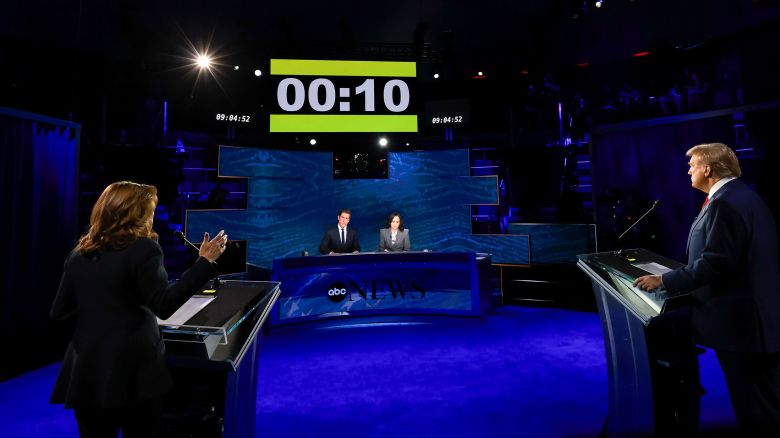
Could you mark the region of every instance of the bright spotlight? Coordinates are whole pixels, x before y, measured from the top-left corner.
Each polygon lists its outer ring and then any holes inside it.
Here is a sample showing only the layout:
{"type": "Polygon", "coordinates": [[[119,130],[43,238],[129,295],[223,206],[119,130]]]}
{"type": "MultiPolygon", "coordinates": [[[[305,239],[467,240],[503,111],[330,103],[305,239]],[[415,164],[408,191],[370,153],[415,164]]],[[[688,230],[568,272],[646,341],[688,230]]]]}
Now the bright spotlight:
{"type": "Polygon", "coordinates": [[[257,69],[254,71],[254,75],[258,77],[262,75],[262,71],[258,69],[257,69]]]}
{"type": "Polygon", "coordinates": [[[379,139],[379,146],[384,147],[386,147],[388,143],[388,142],[387,138],[383,137],[379,139]]]}
{"type": "Polygon", "coordinates": [[[204,54],[200,54],[202,55],[198,55],[196,62],[200,68],[209,68],[211,64],[211,60],[209,56],[204,54]]]}
{"type": "Polygon", "coordinates": [[[237,71],[240,69],[240,66],[236,65],[235,67],[234,65],[234,70],[237,71]]]}
{"type": "Polygon", "coordinates": [[[309,142],[312,146],[316,145],[317,142],[316,139],[312,138],[309,142]]]}
{"type": "Polygon", "coordinates": [[[434,79],[438,79],[439,78],[439,74],[437,73],[436,72],[433,76],[434,79]]]}
{"type": "Polygon", "coordinates": [[[597,8],[601,8],[602,4],[602,1],[599,0],[595,2],[595,7],[597,8]]]}
{"type": "Polygon", "coordinates": [[[478,71],[477,74],[479,76],[484,76],[483,71],[478,71]]]}

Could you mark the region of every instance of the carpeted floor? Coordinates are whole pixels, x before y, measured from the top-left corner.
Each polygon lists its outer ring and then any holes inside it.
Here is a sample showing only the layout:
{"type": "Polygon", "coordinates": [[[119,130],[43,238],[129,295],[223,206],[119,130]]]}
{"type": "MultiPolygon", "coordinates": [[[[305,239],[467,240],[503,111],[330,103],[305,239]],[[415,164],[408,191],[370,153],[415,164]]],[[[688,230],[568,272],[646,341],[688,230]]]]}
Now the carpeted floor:
{"type": "MultiPolygon", "coordinates": [[[[289,437],[312,436],[365,437],[511,437],[596,437],[607,415],[607,376],[601,328],[597,314],[554,309],[507,306],[482,319],[434,317],[372,323],[355,320],[324,326],[303,325],[275,330],[265,335],[261,343],[257,419],[257,436],[289,437]]],[[[0,434],[7,437],[26,436],[55,437],[78,435],[71,412],[46,403],[59,365],[54,364],[0,384],[0,434]]],[[[702,401],[702,429],[729,427],[734,421],[720,370],[711,351],[700,358],[703,385],[707,390],[702,401]]]]}

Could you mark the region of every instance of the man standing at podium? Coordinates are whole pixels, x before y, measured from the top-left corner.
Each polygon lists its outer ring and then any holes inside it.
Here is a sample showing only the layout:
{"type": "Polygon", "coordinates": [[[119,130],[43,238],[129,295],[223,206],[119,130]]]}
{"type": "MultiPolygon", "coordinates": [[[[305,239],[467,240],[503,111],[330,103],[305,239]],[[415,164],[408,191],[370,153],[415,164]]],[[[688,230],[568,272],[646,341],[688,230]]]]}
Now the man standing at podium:
{"type": "Polygon", "coordinates": [[[690,231],[687,244],[687,265],[661,275],[650,275],[637,278],[635,285],[644,290],[653,290],[663,286],[670,294],[691,293],[692,299],[691,321],[694,339],[697,343],[714,349],[726,379],[733,408],[740,428],[753,433],[780,436],[780,271],[776,225],[769,209],[759,196],[738,179],[741,173],[736,153],[724,144],[700,144],[687,151],[692,186],[708,195],[690,231]]]}
{"type": "Polygon", "coordinates": [[[360,249],[357,230],[347,227],[351,217],[351,211],[347,209],[342,209],[339,213],[337,227],[326,230],[319,247],[319,252],[322,254],[347,253],[358,253],[360,249]]]}

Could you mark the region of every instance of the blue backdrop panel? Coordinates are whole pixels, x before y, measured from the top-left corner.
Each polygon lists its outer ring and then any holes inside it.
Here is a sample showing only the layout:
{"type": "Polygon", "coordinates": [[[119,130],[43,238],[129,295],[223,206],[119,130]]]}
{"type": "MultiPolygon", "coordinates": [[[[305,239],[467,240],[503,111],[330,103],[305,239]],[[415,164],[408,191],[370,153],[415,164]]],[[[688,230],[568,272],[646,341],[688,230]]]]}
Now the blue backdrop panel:
{"type": "Polygon", "coordinates": [[[530,246],[530,263],[535,264],[564,263],[577,263],[576,255],[581,254],[596,252],[596,224],[580,224],[508,223],[508,234],[528,235],[530,246]]]}
{"type": "Polygon", "coordinates": [[[247,240],[248,262],[270,269],[274,258],[298,256],[303,250],[315,255],[325,229],[334,226],[340,208],[349,208],[353,212],[350,227],[358,230],[362,251],[378,251],[379,229],[386,226],[387,215],[393,211],[401,212],[406,227],[410,230],[412,250],[430,249],[435,251],[488,252],[493,254],[493,263],[528,264],[528,236],[484,236],[471,234],[470,204],[498,204],[497,177],[470,177],[469,150],[388,153],[388,179],[333,180],[332,153],[267,150],[221,146],[220,151],[220,176],[248,177],[248,210],[187,211],[186,232],[195,240],[205,231],[214,232],[224,228],[232,239],[247,240]]]}

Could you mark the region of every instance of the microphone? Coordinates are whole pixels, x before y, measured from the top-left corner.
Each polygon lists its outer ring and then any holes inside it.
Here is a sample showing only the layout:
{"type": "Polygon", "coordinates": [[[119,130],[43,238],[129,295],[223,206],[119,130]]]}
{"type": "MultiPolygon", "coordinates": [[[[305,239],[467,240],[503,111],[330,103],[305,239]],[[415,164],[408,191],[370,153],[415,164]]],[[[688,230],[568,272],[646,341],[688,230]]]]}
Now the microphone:
{"type": "MultiPolygon", "coordinates": [[[[618,238],[618,242],[631,230],[650,213],[661,204],[661,200],[659,199],[654,201],[654,202],[650,208],[621,234],[618,238]]],[[[617,255],[622,255],[623,250],[621,248],[617,253],[617,255]]]]}
{"type": "Polygon", "coordinates": [[[179,230],[174,231],[174,236],[180,239],[185,243],[188,245],[197,252],[199,253],[199,248],[186,238],[184,234],[179,230]]]}

